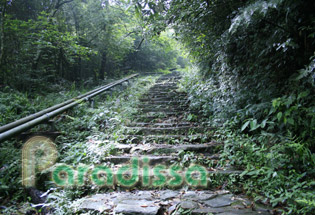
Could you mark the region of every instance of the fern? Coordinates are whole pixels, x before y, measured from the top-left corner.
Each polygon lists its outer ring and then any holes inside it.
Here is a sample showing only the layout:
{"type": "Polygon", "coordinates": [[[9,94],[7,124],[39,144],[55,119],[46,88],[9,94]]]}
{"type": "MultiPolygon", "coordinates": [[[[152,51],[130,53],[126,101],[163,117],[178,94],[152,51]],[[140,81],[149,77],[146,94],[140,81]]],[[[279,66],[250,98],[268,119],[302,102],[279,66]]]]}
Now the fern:
{"type": "Polygon", "coordinates": [[[235,17],[232,21],[232,23],[229,29],[229,33],[233,34],[234,33],[236,32],[239,27],[245,25],[246,27],[251,23],[253,15],[257,13],[263,16],[266,16],[267,12],[272,8],[276,9],[283,1],[284,0],[272,0],[268,1],[258,1],[249,5],[240,11],[240,14],[235,17]]]}

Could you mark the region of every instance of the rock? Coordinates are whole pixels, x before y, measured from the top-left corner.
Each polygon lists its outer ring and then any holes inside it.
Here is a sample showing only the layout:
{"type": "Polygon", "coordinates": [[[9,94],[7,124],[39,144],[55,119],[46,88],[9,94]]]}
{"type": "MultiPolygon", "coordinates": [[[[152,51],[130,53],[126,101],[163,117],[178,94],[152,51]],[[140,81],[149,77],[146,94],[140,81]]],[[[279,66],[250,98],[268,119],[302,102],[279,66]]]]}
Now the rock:
{"type": "Polygon", "coordinates": [[[152,192],[150,191],[138,191],[137,194],[137,196],[141,198],[141,199],[152,200],[152,192]]]}
{"type": "Polygon", "coordinates": [[[199,200],[203,201],[211,199],[216,197],[218,195],[214,193],[209,191],[198,191],[200,192],[193,191],[189,191],[185,193],[182,197],[182,199],[193,200],[199,200]]]}
{"type": "Polygon", "coordinates": [[[199,207],[198,203],[197,203],[193,201],[184,201],[180,202],[180,204],[181,208],[186,209],[192,209],[199,208],[199,207]]]}
{"type": "MultiPolygon", "coordinates": [[[[210,214],[227,215],[262,215],[261,213],[254,211],[253,211],[250,209],[241,209],[241,210],[230,208],[232,207],[228,207],[226,208],[208,208],[196,209],[192,211],[191,215],[206,215],[210,214]]],[[[264,213],[263,215],[268,215],[264,213]]]]}
{"type": "Polygon", "coordinates": [[[115,204],[124,203],[126,203],[126,201],[139,201],[146,200],[151,201],[153,200],[152,195],[150,191],[139,191],[135,193],[121,193],[121,195],[118,195],[117,199],[115,200],[114,201],[115,204]]]}
{"type": "Polygon", "coordinates": [[[132,147],[130,145],[124,144],[117,144],[113,146],[116,148],[114,149],[125,152],[127,153],[130,152],[130,151],[132,147]]]}
{"type": "Polygon", "coordinates": [[[162,200],[168,200],[176,197],[180,194],[179,193],[178,191],[166,190],[164,191],[160,191],[159,194],[159,199],[162,200]]]}
{"type": "Polygon", "coordinates": [[[172,205],[172,206],[168,208],[168,214],[170,214],[176,210],[177,204],[176,204],[172,205]]]}
{"type": "Polygon", "coordinates": [[[132,215],[156,215],[158,212],[160,208],[159,206],[155,205],[153,201],[139,200],[125,200],[118,204],[114,210],[115,214],[132,215]]]}
{"type": "Polygon", "coordinates": [[[215,198],[204,202],[205,204],[205,205],[215,208],[230,206],[235,200],[232,200],[233,195],[232,194],[228,194],[226,195],[219,195],[219,196],[215,198]]]}
{"type": "Polygon", "coordinates": [[[94,210],[98,211],[102,213],[103,211],[110,210],[112,207],[112,205],[110,201],[112,197],[108,195],[104,194],[97,194],[89,198],[83,199],[82,200],[78,207],[80,209],[94,210]]]}

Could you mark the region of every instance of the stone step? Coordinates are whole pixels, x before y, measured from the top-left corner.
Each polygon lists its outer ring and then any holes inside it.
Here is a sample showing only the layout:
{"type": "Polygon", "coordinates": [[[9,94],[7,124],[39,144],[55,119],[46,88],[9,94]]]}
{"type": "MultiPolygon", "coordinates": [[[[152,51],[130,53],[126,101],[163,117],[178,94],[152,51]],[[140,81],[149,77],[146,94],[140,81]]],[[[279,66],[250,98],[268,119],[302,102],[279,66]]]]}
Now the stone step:
{"type": "Polygon", "coordinates": [[[175,112],[173,115],[169,114],[170,115],[142,115],[136,116],[138,117],[134,119],[134,122],[140,122],[157,123],[162,123],[166,122],[171,123],[178,123],[184,120],[184,114],[180,115],[176,115],[175,112]]]}
{"type": "Polygon", "coordinates": [[[180,100],[164,99],[142,99],[139,104],[140,105],[148,105],[146,104],[155,105],[166,105],[179,106],[183,105],[188,104],[189,101],[187,100],[180,100]]]}
{"type": "Polygon", "coordinates": [[[186,99],[187,97],[187,95],[179,95],[173,94],[175,95],[167,94],[155,94],[151,93],[153,94],[145,94],[141,97],[147,99],[157,99],[155,98],[164,99],[162,98],[169,99],[186,99]]]}
{"type": "Polygon", "coordinates": [[[157,81],[153,87],[165,87],[163,86],[170,87],[177,87],[178,83],[177,81],[159,81],[158,83],[157,81]]]}
{"type": "Polygon", "coordinates": [[[178,90],[178,87],[175,85],[157,85],[159,84],[155,85],[148,90],[148,92],[159,92],[168,91],[166,92],[173,91],[171,92],[178,90]]]}
{"type": "Polygon", "coordinates": [[[122,144],[116,143],[112,145],[114,151],[115,150],[116,155],[118,153],[126,153],[147,154],[145,155],[152,154],[168,154],[177,153],[180,151],[187,152],[187,151],[203,153],[210,154],[208,153],[214,154],[218,152],[223,148],[223,144],[222,143],[214,142],[209,142],[211,143],[199,144],[172,144],[174,145],[166,144],[152,144],[148,143],[144,144],[122,144]]]}
{"type": "Polygon", "coordinates": [[[179,76],[175,76],[163,77],[163,76],[159,78],[158,77],[157,82],[162,81],[166,81],[164,80],[169,81],[175,80],[179,80],[182,78],[179,76]]]}
{"type": "Polygon", "coordinates": [[[88,211],[102,213],[110,213],[126,215],[147,215],[170,214],[176,213],[176,209],[180,208],[192,211],[188,214],[199,215],[219,214],[222,215],[264,215],[271,214],[272,209],[261,208],[252,201],[241,195],[235,195],[226,190],[199,191],[197,190],[155,190],[140,190],[136,191],[120,191],[98,194],[82,198],[73,203],[74,207],[78,207],[79,212],[83,212],[88,211]]]}
{"type": "Polygon", "coordinates": [[[180,102],[178,101],[169,100],[165,101],[166,100],[162,101],[164,100],[160,101],[157,101],[146,100],[142,101],[141,102],[139,105],[179,105],[177,106],[182,105],[184,105],[188,103],[188,101],[186,100],[180,102]]]}
{"type": "Polygon", "coordinates": [[[194,114],[197,118],[197,120],[199,116],[194,112],[189,112],[189,113],[185,111],[178,111],[174,112],[153,112],[143,113],[140,115],[136,115],[134,118],[134,122],[154,123],[179,123],[183,121],[186,121],[188,114],[194,114]]]}
{"type": "Polygon", "coordinates": [[[185,135],[192,134],[200,133],[204,133],[210,130],[210,128],[202,127],[180,126],[182,127],[167,127],[163,128],[149,127],[127,127],[127,132],[128,134],[145,135],[155,135],[172,134],[176,135],[177,134],[185,135]]]}
{"type": "Polygon", "coordinates": [[[179,189],[183,187],[188,187],[200,189],[207,189],[213,187],[212,180],[219,178],[225,180],[227,180],[231,175],[236,176],[240,175],[243,171],[237,170],[231,167],[219,168],[211,168],[195,163],[188,163],[184,166],[177,162],[173,158],[174,163],[171,163],[169,160],[165,161],[166,157],[162,159],[158,157],[154,158],[149,156],[144,157],[133,157],[128,159],[118,158],[113,158],[102,161],[101,165],[86,167],[84,178],[85,183],[93,183],[97,186],[115,189],[118,187],[130,189],[130,188],[145,189],[166,189],[168,188],[179,189]],[[93,174],[97,174],[97,180],[93,179],[93,174]],[[178,181],[174,181],[175,178],[178,181]]]}
{"type": "Polygon", "coordinates": [[[151,110],[158,109],[171,109],[169,108],[178,109],[182,109],[186,110],[190,108],[189,107],[188,105],[175,105],[177,104],[170,105],[172,104],[168,105],[155,104],[141,104],[137,107],[140,109],[153,109],[151,110]]]}
{"type": "MultiPolygon", "coordinates": [[[[140,144],[136,145],[132,144],[129,145],[125,144],[119,144],[114,146],[116,150],[125,153],[147,154],[145,155],[153,154],[168,154],[177,153],[181,151],[186,152],[188,151],[193,152],[205,153],[210,154],[208,153],[214,154],[218,152],[223,148],[223,144],[221,143],[211,142],[213,143],[201,144],[177,144],[173,145],[167,144],[140,144]]],[[[211,154],[212,158],[219,158],[217,154],[215,155],[217,156],[212,155],[211,154]]]]}
{"type": "Polygon", "coordinates": [[[217,165],[220,157],[218,153],[223,147],[223,143],[210,142],[212,130],[193,123],[184,121],[188,104],[186,93],[176,92],[178,81],[181,77],[179,72],[173,72],[159,78],[154,86],[142,97],[139,106],[139,112],[147,113],[136,117],[135,121],[129,124],[128,130],[134,133],[146,135],[123,135],[114,141],[113,148],[115,155],[104,157],[100,160],[101,166],[90,167],[85,176],[85,182],[94,183],[93,187],[107,188],[102,190],[117,190],[115,191],[81,198],[71,204],[76,213],[90,213],[136,215],[158,215],[165,214],[180,215],[182,210],[194,215],[204,215],[215,214],[230,215],[243,214],[247,215],[270,214],[267,210],[259,208],[250,200],[242,196],[232,194],[225,190],[209,190],[212,188],[225,187],[232,178],[237,181],[242,171],[229,166],[222,168],[217,165]],[[106,168],[94,176],[88,174],[93,172],[93,168],[102,168],[106,168]],[[198,132],[205,132],[208,134],[180,135],[191,131],[198,132]],[[199,178],[204,174],[206,174],[206,181],[199,178]],[[153,133],[165,135],[148,135],[153,133]],[[174,132],[178,135],[168,135],[174,132]],[[107,179],[113,178],[112,183],[107,179]],[[191,174],[187,173],[190,168],[191,174]],[[104,186],[101,185],[104,179],[104,186]],[[113,172],[112,176],[109,171],[113,172]],[[202,191],[199,189],[207,189],[202,191]]]}
{"type": "Polygon", "coordinates": [[[139,110],[141,113],[156,112],[183,112],[187,111],[187,108],[182,107],[178,107],[174,106],[172,107],[170,106],[166,108],[162,108],[157,106],[158,107],[144,108],[139,108],[139,110]]]}
{"type": "Polygon", "coordinates": [[[146,72],[144,73],[140,73],[141,76],[156,76],[163,75],[163,73],[157,72],[146,72]]]}
{"type": "Polygon", "coordinates": [[[178,86],[174,84],[175,85],[165,85],[167,84],[161,85],[157,84],[153,86],[146,92],[154,92],[158,93],[162,91],[163,93],[163,91],[174,92],[182,94],[187,94],[187,93],[183,91],[179,91],[178,86]]]}
{"type": "Polygon", "coordinates": [[[157,80],[154,86],[159,86],[157,87],[162,86],[176,86],[177,88],[178,82],[179,79],[175,80],[168,80],[164,79],[166,80],[157,80]]]}
{"type": "Polygon", "coordinates": [[[126,126],[129,127],[158,127],[163,128],[170,127],[174,127],[191,126],[197,126],[198,124],[190,122],[186,122],[182,121],[184,122],[174,123],[151,123],[141,122],[131,123],[126,126]]]}
{"type": "Polygon", "coordinates": [[[206,143],[211,142],[211,137],[208,135],[198,134],[194,134],[196,135],[149,135],[145,136],[141,135],[129,135],[121,136],[118,140],[120,143],[135,144],[155,143],[158,144],[179,144],[179,143],[183,144],[202,143],[206,143]]]}
{"type": "Polygon", "coordinates": [[[154,111],[154,108],[159,109],[157,108],[165,109],[169,108],[178,109],[188,109],[187,105],[186,107],[185,104],[186,103],[172,102],[162,102],[164,103],[158,102],[150,102],[152,103],[147,102],[143,102],[139,104],[138,108],[149,108],[153,109],[151,112],[159,112],[155,110],[154,111]]]}
{"type": "Polygon", "coordinates": [[[176,96],[187,96],[187,93],[181,92],[177,92],[176,89],[161,89],[155,90],[157,89],[152,89],[148,91],[143,95],[159,95],[176,96]]]}
{"type": "Polygon", "coordinates": [[[166,90],[160,89],[158,90],[150,90],[144,95],[160,95],[175,96],[181,95],[182,96],[187,96],[187,93],[181,92],[177,92],[174,90],[166,90]]]}
{"type": "MultiPolygon", "coordinates": [[[[145,110],[141,111],[139,110],[138,114],[141,114],[140,117],[144,116],[148,117],[152,117],[153,116],[159,118],[165,118],[171,116],[175,116],[186,115],[187,113],[187,111],[186,110],[182,110],[168,109],[170,110],[164,109],[158,109],[156,110],[145,110]]],[[[137,120],[139,117],[140,116],[136,116],[137,120]]]]}
{"type": "Polygon", "coordinates": [[[141,115],[137,115],[135,118],[135,121],[138,122],[142,120],[145,122],[151,121],[155,119],[168,119],[169,117],[176,116],[184,115],[187,112],[183,111],[175,111],[171,112],[152,112],[142,113],[141,115]]]}
{"type": "Polygon", "coordinates": [[[140,100],[140,102],[143,101],[147,101],[151,102],[158,101],[168,101],[166,102],[174,101],[185,102],[183,103],[187,102],[187,99],[184,97],[178,96],[180,97],[167,97],[163,96],[159,97],[158,96],[154,97],[143,96],[140,100]]]}
{"type": "MultiPolygon", "coordinates": [[[[149,165],[166,164],[171,164],[176,162],[179,161],[179,158],[174,156],[168,155],[154,156],[156,155],[148,155],[138,156],[137,154],[137,158],[140,160],[142,160],[144,158],[148,158],[149,160],[149,165]]],[[[103,163],[112,164],[116,165],[119,164],[123,164],[129,162],[130,162],[131,158],[135,157],[136,155],[133,156],[129,154],[130,155],[115,155],[108,157],[103,157],[101,161],[103,163]]],[[[139,165],[142,166],[142,163],[139,165]]]]}

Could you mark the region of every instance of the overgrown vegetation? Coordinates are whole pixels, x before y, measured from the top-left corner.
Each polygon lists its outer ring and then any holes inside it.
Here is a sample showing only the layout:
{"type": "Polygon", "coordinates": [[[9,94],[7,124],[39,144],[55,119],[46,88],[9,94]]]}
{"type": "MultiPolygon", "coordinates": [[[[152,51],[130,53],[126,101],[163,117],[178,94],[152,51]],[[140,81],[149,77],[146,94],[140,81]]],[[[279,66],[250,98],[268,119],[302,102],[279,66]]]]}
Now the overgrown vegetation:
{"type": "Polygon", "coordinates": [[[31,1],[15,0],[17,1],[1,0],[0,5],[1,22],[0,53],[0,89],[7,85],[21,91],[33,92],[40,88],[42,90],[48,90],[52,84],[62,84],[65,79],[72,82],[82,82],[102,80],[121,76],[131,71],[142,72],[152,72],[158,69],[164,69],[176,67],[178,52],[173,48],[174,44],[167,35],[149,41],[143,30],[144,25],[136,16],[130,1],[96,1],[90,0],[86,1],[76,0],[66,1],[62,0],[42,1],[37,0],[31,1]]]}
{"type": "MultiPolygon", "coordinates": [[[[89,85],[92,81],[101,80],[123,74],[131,70],[146,72],[162,69],[168,69],[178,66],[185,67],[185,59],[177,56],[178,44],[169,39],[172,32],[177,40],[184,45],[192,59],[192,66],[185,70],[181,88],[189,93],[191,108],[200,112],[204,117],[204,124],[217,127],[216,138],[225,142],[225,148],[221,156],[222,165],[228,163],[243,170],[241,187],[235,192],[243,192],[254,197],[256,201],[271,205],[284,214],[312,214],[315,208],[315,170],[315,26],[315,3],[311,0],[298,1],[290,0],[252,0],[248,1],[232,0],[171,0],[97,1],[61,0],[43,1],[1,0],[0,4],[1,20],[0,61],[1,109],[0,123],[4,124],[50,105],[51,100],[25,93],[42,90],[56,92],[52,86],[70,85],[74,81],[89,85]],[[18,88],[21,92],[11,91],[18,88]]],[[[98,141],[106,139],[105,127],[116,140],[123,129],[117,129],[122,121],[135,111],[126,98],[130,94],[143,92],[133,89],[118,96],[108,97],[102,109],[74,109],[75,116],[65,115],[66,123],[60,129],[69,134],[57,140],[63,143],[59,150],[63,153],[60,161],[73,164],[87,161],[97,163],[99,158],[111,150],[109,142],[101,146],[98,141]],[[86,149],[86,138],[90,147],[86,149]]],[[[17,190],[17,198],[21,198],[21,191],[18,185],[18,159],[14,163],[8,161],[20,156],[19,151],[4,143],[1,157],[6,157],[1,164],[1,192],[6,196],[17,190]]],[[[54,203],[62,211],[68,207],[64,200],[85,192],[76,190],[69,192],[56,192],[54,203]]],[[[73,93],[51,94],[61,99],[76,94],[73,93]]],[[[198,117],[190,113],[186,119],[193,121],[198,117]]]]}
{"type": "MultiPolygon", "coordinates": [[[[168,2],[160,1],[155,5],[165,9],[164,15],[157,18],[153,16],[144,16],[149,20],[163,29],[163,23],[166,19],[173,25],[178,37],[186,46],[191,55],[195,57],[194,66],[187,70],[183,86],[190,93],[191,107],[202,112],[207,123],[221,127],[216,134],[226,142],[223,160],[227,159],[233,164],[244,169],[244,191],[265,203],[269,203],[275,207],[281,207],[284,214],[311,214],[314,209],[314,184],[315,138],[314,133],[315,129],[314,46],[314,15],[311,11],[315,8],[314,1],[276,1],[219,1],[176,1],[168,2]]],[[[142,7],[144,14],[146,9],[142,7]]]]}
{"type": "MultiPolygon", "coordinates": [[[[132,85],[128,87],[125,85],[123,89],[116,89],[114,92],[105,94],[97,98],[95,102],[96,106],[92,109],[88,103],[84,103],[70,111],[62,115],[63,120],[58,123],[58,129],[63,134],[56,139],[59,155],[57,163],[64,163],[75,167],[80,164],[93,165],[101,164],[103,157],[114,153],[113,145],[123,129],[123,124],[128,123],[132,115],[137,112],[137,102],[141,96],[155,81],[155,77],[145,77],[134,81],[132,85]]],[[[20,141],[13,143],[10,141],[5,141],[1,148],[1,166],[3,167],[0,172],[1,176],[0,192],[2,197],[1,204],[6,205],[6,209],[0,211],[6,214],[15,214],[22,211],[26,212],[32,210],[31,203],[31,199],[27,199],[23,188],[20,184],[21,149],[19,149],[20,141]],[[5,156],[5,154],[10,154],[10,156],[5,156]]],[[[54,214],[73,214],[74,207],[70,201],[89,193],[97,193],[100,188],[92,185],[87,185],[82,187],[65,189],[56,187],[47,177],[47,171],[38,174],[37,184],[41,190],[53,190],[54,192],[50,194],[46,206],[54,207],[54,214]],[[43,184],[42,182],[48,182],[43,184]]]]}

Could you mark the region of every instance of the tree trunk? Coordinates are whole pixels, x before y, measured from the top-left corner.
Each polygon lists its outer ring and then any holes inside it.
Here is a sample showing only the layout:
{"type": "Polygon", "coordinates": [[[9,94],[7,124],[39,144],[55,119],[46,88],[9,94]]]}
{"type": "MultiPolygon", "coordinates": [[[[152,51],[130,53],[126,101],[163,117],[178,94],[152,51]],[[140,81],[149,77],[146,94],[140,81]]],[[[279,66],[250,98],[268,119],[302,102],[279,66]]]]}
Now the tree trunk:
{"type": "MultiPolygon", "coordinates": [[[[76,62],[74,66],[73,67],[73,73],[78,81],[82,79],[82,60],[80,56],[78,57],[76,57],[76,62]]],[[[80,30],[80,26],[79,22],[75,9],[74,5],[72,8],[73,19],[74,19],[76,35],[78,35],[79,41],[79,45],[82,45],[81,40],[80,30]]]]}
{"type": "Polygon", "coordinates": [[[4,31],[5,19],[6,9],[7,1],[5,1],[3,7],[1,19],[1,40],[0,47],[1,45],[0,52],[0,65],[2,65],[4,53],[4,43],[5,35],[4,31]]]}
{"type": "Polygon", "coordinates": [[[106,51],[103,51],[101,61],[101,66],[99,72],[99,78],[102,80],[104,80],[106,71],[106,64],[107,58],[106,51]]]}

